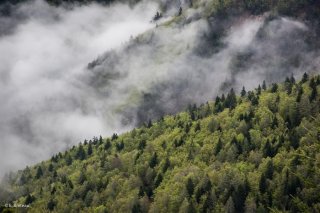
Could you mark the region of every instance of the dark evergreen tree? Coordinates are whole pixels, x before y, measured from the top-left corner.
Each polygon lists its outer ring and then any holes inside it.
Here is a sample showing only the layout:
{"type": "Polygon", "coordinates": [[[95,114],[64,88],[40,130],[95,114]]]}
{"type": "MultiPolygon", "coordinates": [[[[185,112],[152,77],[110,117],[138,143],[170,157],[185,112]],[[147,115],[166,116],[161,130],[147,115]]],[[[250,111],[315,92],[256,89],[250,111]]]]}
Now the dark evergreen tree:
{"type": "Polygon", "coordinates": [[[154,194],[153,190],[151,186],[147,186],[145,192],[149,199],[151,199],[154,194]]]}
{"type": "Polygon", "coordinates": [[[309,77],[307,73],[305,72],[303,75],[301,82],[302,83],[304,83],[308,81],[309,77]]]}
{"type": "Polygon", "coordinates": [[[57,188],[53,187],[50,193],[52,195],[54,195],[56,191],[56,189],[57,188]]]}
{"type": "Polygon", "coordinates": [[[278,90],[278,84],[274,83],[273,83],[271,87],[271,91],[272,93],[276,93],[278,90]]]}
{"type": "Polygon", "coordinates": [[[266,178],[272,180],[273,176],[274,169],[273,165],[273,161],[271,160],[269,160],[266,166],[265,175],[266,178]]]}
{"type": "Polygon", "coordinates": [[[217,155],[221,150],[223,146],[223,144],[221,139],[220,137],[214,149],[214,154],[217,155]]]}
{"type": "Polygon", "coordinates": [[[25,200],[25,204],[24,202],[25,205],[29,205],[35,201],[35,197],[32,195],[28,194],[25,200]]]}
{"type": "Polygon", "coordinates": [[[310,79],[309,83],[309,87],[312,89],[316,87],[317,86],[316,82],[314,78],[313,78],[311,79],[310,79]]]}
{"type": "Polygon", "coordinates": [[[66,157],[66,163],[68,166],[72,164],[73,161],[71,156],[69,153],[66,157]]]}
{"type": "Polygon", "coordinates": [[[152,156],[149,162],[149,164],[150,168],[154,168],[158,163],[158,157],[156,151],[152,156]]]}
{"type": "Polygon", "coordinates": [[[118,152],[119,152],[124,149],[124,142],[122,141],[118,142],[120,143],[116,143],[116,148],[118,152]]]}
{"type": "Polygon", "coordinates": [[[89,143],[87,151],[87,155],[89,156],[92,155],[93,152],[92,145],[93,144],[89,143]]]}
{"type": "Polygon", "coordinates": [[[51,172],[52,172],[54,167],[52,167],[54,166],[50,163],[48,167],[48,171],[51,172]]]}
{"type": "Polygon", "coordinates": [[[241,97],[244,97],[246,95],[246,91],[244,85],[241,91],[241,97]]]}
{"type": "Polygon", "coordinates": [[[303,93],[303,89],[302,86],[299,86],[297,90],[297,94],[298,93],[296,98],[296,102],[300,102],[301,101],[301,97],[303,93]]]}
{"type": "Polygon", "coordinates": [[[264,79],[262,86],[262,89],[265,90],[267,89],[266,83],[264,79]]]}
{"type": "Polygon", "coordinates": [[[221,102],[224,103],[226,99],[224,94],[222,94],[221,98],[221,102]]]}
{"type": "Polygon", "coordinates": [[[47,204],[47,208],[49,211],[53,211],[56,205],[56,202],[52,199],[51,198],[47,204]]]}
{"type": "Polygon", "coordinates": [[[144,212],[142,211],[139,203],[138,202],[134,204],[132,208],[132,211],[130,212],[135,213],[140,213],[144,212]]]}
{"type": "Polygon", "coordinates": [[[38,179],[43,176],[43,172],[41,167],[40,165],[37,169],[36,173],[35,178],[38,179]]]}
{"type": "Polygon", "coordinates": [[[312,88],[311,94],[309,98],[310,102],[314,101],[314,99],[315,101],[318,94],[316,85],[315,87],[312,88]]]}
{"type": "Polygon", "coordinates": [[[139,198],[140,198],[144,196],[144,191],[142,185],[141,187],[140,185],[138,194],[139,198]]]}
{"type": "Polygon", "coordinates": [[[268,138],[264,146],[263,151],[264,157],[273,157],[273,150],[269,140],[268,138]]]}
{"type": "Polygon", "coordinates": [[[189,203],[188,209],[187,213],[197,213],[197,211],[194,205],[192,200],[190,200],[189,203]]]}
{"type": "Polygon", "coordinates": [[[100,134],[99,141],[99,145],[102,145],[103,143],[103,139],[101,135],[100,134]]]}
{"type": "Polygon", "coordinates": [[[162,172],[165,173],[170,166],[170,161],[167,157],[165,160],[165,162],[162,168],[162,172]]]}
{"type": "Polygon", "coordinates": [[[112,141],[117,139],[118,137],[119,136],[115,133],[114,133],[111,138],[112,141]]]}
{"type": "Polygon", "coordinates": [[[194,184],[191,178],[188,178],[186,185],[186,188],[189,198],[191,198],[194,192],[194,188],[195,188],[194,184]]]}
{"type": "Polygon", "coordinates": [[[244,212],[245,202],[247,195],[247,191],[246,193],[245,188],[241,183],[237,188],[237,189],[233,191],[232,196],[232,200],[233,198],[235,208],[239,213],[244,212]]]}
{"type": "Polygon", "coordinates": [[[262,174],[259,182],[259,191],[263,194],[266,192],[267,188],[267,181],[265,175],[266,174],[262,174]]]}
{"type": "Polygon", "coordinates": [[[261,95],[261,89],[262,91],[260,84],[258,85],[257,94],[258,96],[261,95]]]}
{"type": "Polygon", "coordinates": [[[143,139],[141,140],[140,141],[138,147],[139,150],[143,150],[144,149],[146,145],[146,141],[143,139]]]}
{"type": "Polygon", "coordinates": [[[220,103],[220,99],[221,100],[219,96],[216,96],[215,102],[215,106],[216,106],[220,103]]]}
{"type": "Polygon", "coordinates": [[[111,144],[110,139],[107,139],[105,145],[104,146],[104,150],[107,150],[105,151],[109,150],[109,147],[110,149],[112,145],[111,144]]]}
{"type": "Polygon", "coordinates": [[[201,130],[200,123],[201,122],[197,122],[195,128],[195,132],[196,132],[201,130]]]}
{"type": "Polygon", "coordinates": [[[78,184],[83,184],[87,179],[85,174],[83,170],[82,172],[81,170],[80,175],[78,179],[78,184]]]}
{"type": "Polygon", "coordinates": [[[233,89],[233,87],[228,94],[226,99],[224,103],[225,107],[227,108],[234,109],[236,106],[237,102],[235,93],[233,89]]]}
{"type": "Polygon", "coordinates": [[[202,212],[206,213],[208,212],[212,212],[212,211],[214,207],[214,200],[211,193],[209,192],[203,205],[203,207],[202,212]]]}
{"type": "Polygon", "coordinates": [[[76,154],[76,159],[83,160],[86,158],[86,154],[84,149],[82,145],[80,144],[76,154]]]}

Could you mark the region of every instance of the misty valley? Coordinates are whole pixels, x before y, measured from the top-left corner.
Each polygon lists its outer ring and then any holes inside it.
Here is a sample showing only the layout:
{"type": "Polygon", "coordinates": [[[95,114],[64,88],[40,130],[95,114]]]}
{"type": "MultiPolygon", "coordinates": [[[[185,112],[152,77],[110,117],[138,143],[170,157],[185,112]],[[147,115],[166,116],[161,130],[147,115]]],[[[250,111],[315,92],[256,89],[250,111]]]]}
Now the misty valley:
{"type": "Polygon", "coordinates": [[[251,213],[258,212],[320,212],[320,8],[320,2],[316,0],[303,1],[295,0],[115,0],[0,0],[0,172],[0,212],[134,212],[192,213],[203,212],[251,213]]]}

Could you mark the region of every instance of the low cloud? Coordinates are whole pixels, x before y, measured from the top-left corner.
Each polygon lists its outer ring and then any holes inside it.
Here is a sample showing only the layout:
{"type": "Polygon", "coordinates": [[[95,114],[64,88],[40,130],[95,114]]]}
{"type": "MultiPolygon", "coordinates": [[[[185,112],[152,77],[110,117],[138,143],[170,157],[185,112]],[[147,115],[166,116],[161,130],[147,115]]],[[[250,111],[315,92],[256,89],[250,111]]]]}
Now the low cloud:
{"type": "Polygon", "coordinates": [[[114,4],[109,7],[93,4],[84,6],[62,7],[57,8],[39,0],[24,4],[12,9],[12,15],[19,14],[24,17],[23,20],[16,17],[0,17],[0,21],[12,24],[15,28],[9,31],[4,25],[0,28],[1,33],[0,42],[0,97],[2,101],[0,108],[0,133],[1,137],[0,146],[0,175],[9,170],[14,170],[47,158],[54,153],[64,150],[86,138],[101,135],[108,135],[115,131],[125,131],[127,127],[123,127],[114,116],[114,113],[105,108],[104,101],[99,99],[93,90],[82,82],[81,77],[87,75],[87,63],[107,50],[115,49],[129,41],[131,36],[133,37],[153,27],[150,20],[155,13],[157,5],[144,2],[133,7],[123,4],[114,4]]]}

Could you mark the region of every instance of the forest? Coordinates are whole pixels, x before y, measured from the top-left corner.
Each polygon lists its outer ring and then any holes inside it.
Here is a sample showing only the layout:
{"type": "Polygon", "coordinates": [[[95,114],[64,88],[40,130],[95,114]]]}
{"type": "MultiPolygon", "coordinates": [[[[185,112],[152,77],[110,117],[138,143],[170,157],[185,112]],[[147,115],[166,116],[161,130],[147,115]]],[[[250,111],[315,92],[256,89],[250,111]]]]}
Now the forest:
{"type": "MultiPolygon", "coordinates": [[[[2,185],[2,203],[29,205],[28,212],[166,212],[320,212],[320,147],[319,142],[320,132],[319,96],[320,76],[305,73],[298,82],[292,75],[282,83],[268,85],[264,82],[251,92],[243,88],[239,95],[233,90],[199,106],[191,105],[184,111],[177,114],[165,116],[157,120],[150,121],[131,131],[120,135],[114,133],[111,138],[96,137],[86,140],[64,152],[54,155],[51,159],[7,175],[2,185]]],[[[2,208],[2,212],[14,212],[14,208],[2,208]]]]}
{"type": "MultiPolygon", "coordinates": [[[[55,154],[49,159],[5,175],[0,185],[0,212],[93,212],[97,213],[114,212],[142,213],[147,212],[188,212],[192,213],[209,212],[247,213],[282,212],[320,212],[320,74],[295,72],[281,83],[256,82],[257,88],[249,91],[244,87],[240,90],[232,89],[233,80],[218,88],[229,92],[212,98],[203,104],[190,104],[181,112],[168,114],[155,119],[145,116],[147,107],[140,109],[143,118],[137,127],[122,134],[115,132],[111,137],[99,136],[85,140],[65,151],[55,154]]],[[[267,20],[279,17],[290,17],[307,24],[314,34],[310,35],[303,34],[309,49],[316,49],[315,54],[317,59],[319,43],[317,39],[320,32],[320,3],[316,0],[190,0],[188,6],[192,9],[202,8],[198,19],[208,20],[213,18],[222,25],[227,22],[227,17],[251,17],[256,18],[268,12],[267,20]]],[[[169,28],[176,24],[187,25],[189,20],[181,18],[187,13],[185,8],[177,7],[178,13],[155,28],[169,28]]],[[[84,4],[91,2],[106,4],[118,2],[113,0],[47,0],[51,5],[84,4]]],[[[0,0],[0,15],[9,16],[11,8],[27,0],[0,0]]],[[[241,56],[234,61],[234,70],[241,72],[245,62],[250,63],[250,56],[241,51],[235,53],[241,56]]],[[[156,13],[154,19],[161,19],[167,10],[166,6],[174,1],[160,1],[160,9],[156,13]]],[[[217,46],[229,25],[225,25],[221,34],[207,35],[214,41],[212,46],[217,46]]],[[[291,65],[297,63],[296,67],[303,68],[295,58],[278,62],[291,65]]],[[[146,93],[146,99],[150,99],[150,107],[156,108],[155,99],[146,93]]],[[[133,0],[122,0],[133,5],[139,1],[133,0]]],[[[215,52],[205,45],[210,55],[215,52]]],[[[99,75],[95,80],[103,80],[99,75]]],[[[107,81],[102,81],[104,87],[107,81]]],[[[301,55],[307,52],[301,51],[301,55]]]]}

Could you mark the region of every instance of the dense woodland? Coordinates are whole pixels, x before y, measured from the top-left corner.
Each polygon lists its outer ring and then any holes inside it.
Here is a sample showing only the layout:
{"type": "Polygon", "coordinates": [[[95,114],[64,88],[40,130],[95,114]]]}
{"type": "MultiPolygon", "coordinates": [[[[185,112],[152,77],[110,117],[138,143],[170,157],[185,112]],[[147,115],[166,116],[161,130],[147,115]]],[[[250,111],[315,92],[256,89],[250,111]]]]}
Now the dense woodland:
{"type": "Polygon", "coordinates": [[[146,123],[142,126],[122,135],[113,134],[111,138],[95,138],[85,141],[65,152],[54,155],[51,159],[5,177],[13,192],[7,191],[4,197],[0,198],[3,203],[8,202],[30,205],[29,212],[154,212],[320,212],[320,146],[319,142],[320,132],[319,96],[320,76],[311,76],[304,74],[302,80],[297,81],[292,77],[288,77],[283,84],[272,84],[268,88],[264,82],[253,91],[246,91],[244,87],[238,97],[232,88],[229,93],[218,97],[214,100],[200,106],[189,106],[187,110],[178,114],[166,116],[156,121],[146,123]]]}

